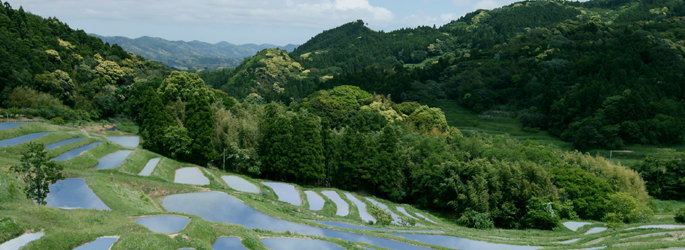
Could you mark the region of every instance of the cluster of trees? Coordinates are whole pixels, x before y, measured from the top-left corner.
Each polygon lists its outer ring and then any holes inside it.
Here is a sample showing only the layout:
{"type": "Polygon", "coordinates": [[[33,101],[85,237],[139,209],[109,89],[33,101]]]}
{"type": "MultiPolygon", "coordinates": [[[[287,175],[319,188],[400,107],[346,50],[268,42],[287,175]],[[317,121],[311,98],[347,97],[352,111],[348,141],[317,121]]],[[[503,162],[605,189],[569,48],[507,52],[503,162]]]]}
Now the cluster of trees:
{"type": "Polygon", "coordinates": [[[143,147],[170,157],[181,160],[203,165],[215,158],[217,154],[212,144],[215,123],[214,112],[217,108],[231,102],[223,102],[228,98],[225,93],[210,89],[198,75],[191,73],[174,71],[163,80],[152,80],[135,84],[129,94],[130,98],[127,104],[129,113],[135,122],[140,125],[140,134],[143,140],[143,147]]]}
{"type": "Polygon", "coordinates": [[[121,103],[126,100],[123,91],[138,78],[143,78],[165,72],[165,68],[128,53],[116,45],[111,46],[96,38],[90,36],[81,30],[75,31],[55,18],[43,18],[26,12],[21,8],[15,10],[6,2],[0,2],[0,84],[0,108],[6,109],[4,113],[12,113],[41,116],[47,118],[60,117],[66,119],[96,119],[107,118],[121,113],[121,103]]]}
{"type": "Polygon", "coordinates": [[[633,168],[638,171],[647,184],[647,189],[651,195],[657,198],[667,200],[681,200],[685,199],[685,153],[679,152],[664,152],[648,156],[633,168]]]}
{"type": "Polygon", "coordinates": [[[159,152],[176,147],[168,156],[200,163],[208,161],[215,166],[253,176],[308,185],[326,186],[371,194],[398,202],[403,202],[446,213],[463,225],[475,227],[536,228],[550,229],[556,226],[561,218],[580,218],[630,222],[643,220],[651,215],[645,204],[648,198],[642,179],[634,172],[606,161],[578,153],[569,153],[530,142],[521,142],[505,137],[464,136],[455,128],[449,127],[441,110],[412,102],[394,103],[386,96],[371,94],[357,87],[346,85],[316,92],[301,101],[286,105],[275,102],[266,104],[254,103],[246,99],[241,102],[223,101],[221,95],[200,86],[201,80],[192,74],[176,72],[156,85],[140,86],[141,96],[146,96],[145,102],[133,105],[146,112],[135,120],[140,124],[145,146],[159,152]],[[194,102],[202,102],[204,110],[190,109],[194,102]],[[157,121],[173,121],[164,127],[157,121]],[[627,209],[631,216],[621,217],[627,209]],[[151,131],[164,136],[152,136],[151,131]],[[610,201],[620,205],[608,205],[610,201]]]}

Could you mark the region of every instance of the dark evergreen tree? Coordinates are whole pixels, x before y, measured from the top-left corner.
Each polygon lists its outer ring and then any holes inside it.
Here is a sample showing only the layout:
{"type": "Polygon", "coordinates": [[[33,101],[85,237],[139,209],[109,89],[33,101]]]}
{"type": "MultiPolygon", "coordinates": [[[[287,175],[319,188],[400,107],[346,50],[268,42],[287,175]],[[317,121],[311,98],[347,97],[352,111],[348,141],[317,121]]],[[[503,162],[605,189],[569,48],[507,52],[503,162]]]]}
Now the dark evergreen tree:
{"type": "Polygon", "coordinates": [[[319,116],[304,112],[294,117],[292,121],[292,146],[290,147],[289,158],[291,165],[287,170],[290,178],[299,182],[309,184],[321,184],[325,177],[325,165],[324,152],[321,131],[322,128],[319,116]]]}
{"type": "Polygon", "coordinates": [[[266,108],[265,116],[261,125],[261,130],[262,138],[259,144],[258,153],[262,159],[263,175],[268,178],[277,179],[284,179],[290,165],[288,160],[290,150],[293,146],[292,139],[292,125],[288,117],[281,113],[277,105],[273,104],[269,104],[266,108]]]}
{"type": "Polygon", "coordinates": [[[400,151],[399,144],[399,131],[392,124],[383,128],[378,137],[376,161],[379,165],[372,169],[372,182],[377,194],[385,197],[389,197],[395,200],[401,200],[406,196],[404,182],[405,178],[404,173],[405,164],[403,164],[403,158],[400,151]]]}
{"type": "Polygon", "coordinates": [[[167,127],[174,125],[172,118],[166,110],[159,96],[155,90],[150,87],[146,87],[141,96],[143,100],[139,110],[137,112],[140,122],[140,133],[143,147],[152,151],[164,154],[168,152],[165,141],[163,140],[167,127]]]}
{"type": "Polygon", "coordinates": [[[206,95],[202,92],[196,92],[191,95],[186,107],[186,118],[184,124],[188,131],[188,135],[191,140],[189,161],[197,164],[204,165],[216,157],[215,147],[212,146],[212,138],[214,134],[214,115],[210,103],[210,96],[206,95]]]}

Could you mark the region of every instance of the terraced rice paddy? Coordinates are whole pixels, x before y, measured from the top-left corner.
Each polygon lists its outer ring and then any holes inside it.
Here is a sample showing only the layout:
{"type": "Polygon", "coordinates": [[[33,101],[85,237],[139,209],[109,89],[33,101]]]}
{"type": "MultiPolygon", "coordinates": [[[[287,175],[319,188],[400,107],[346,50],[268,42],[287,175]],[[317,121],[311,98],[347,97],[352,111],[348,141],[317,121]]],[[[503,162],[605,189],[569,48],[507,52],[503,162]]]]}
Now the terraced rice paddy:
{"type": "MultiPolygon", "coordinates": [[[[136,249],[142,246],[151,249],[239,249],[243,248],[310,249],[369,248],[378,247],[396,249],[457,248],[466,249],[529,249],[538,248],[587,249],[604,247],[621,249],[628,248],[672,248],[685,247],[685,225],[675,223],[670,215],[663,215],[648,223],[627,225],[611,228],[600,222],[566,222],[552,231],[526,230],[478,230],[457,226],[450,220],[411,206],[333,189],[303,188],[297,185],[254,179],[215,169],[204,168],[162,157],[140,148],[106,141],[113,135],[88,134],[79,128],[32,123],[0,131],[0,138],[13,138],[42,131],[49,133],[31,140],[48,145],[58,144],[49,153],[64,165],[67,178],[51,185],[46,206],[39,206],[28,200],[20,193],[5,192],[6,188],[20,183],[7,175],[9,166],[18,162],[18,157],[5,153],[3,161],[10,164],[0,165],[0,212],[0,249],[14,249],[25,245],[27,249],[136,249]],[[373,221],[367,210],[373,204],[389,212],[396,223],[389,226],[370,225],[367,221],[373,221]],[[104,157],[122,151],[131,151],[124,157],[116,157],[117,164],[107,170],[99,170],[95,168],[104,157]],[[414,219],[419,226],[410,226],[400,222],[414,219]],[[61,143],[76,138],[84,140],[61,143]],[[17,130],[26,132],[17,136],[17,130]]],[[[24,144],[20,143],[2,148],[0,152],[17,152],[24,144]]]]}

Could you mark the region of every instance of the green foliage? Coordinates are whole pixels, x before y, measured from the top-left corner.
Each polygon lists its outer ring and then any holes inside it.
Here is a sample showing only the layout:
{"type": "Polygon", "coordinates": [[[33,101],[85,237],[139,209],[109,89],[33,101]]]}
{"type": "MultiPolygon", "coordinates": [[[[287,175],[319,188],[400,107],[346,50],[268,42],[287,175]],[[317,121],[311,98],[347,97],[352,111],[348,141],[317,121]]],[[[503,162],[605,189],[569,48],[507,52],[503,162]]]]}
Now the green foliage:
{"type": "Polygon", "coordinates": [[[212,144],[212,140],[214,133],[214,114],[211,106],[210,105],[210,95],[194,94],[188,102],[186,107],[187,113],[184,125],[187,129],[189,139],[192,141],[190,145],[190,152],[188,160],[193,163],[204,165],[211,160],[215,159],[217,153],[216,153],[212,144]]]}
{"type": "Polygon", "coordinates": [[[220,89],[237,98],[244,98],[253,93],[263,97],[267,100],[280,101],[290,101],[291,98],[300,99],[312,93],[316,88],[316,82],[313,78],[308,78],[308,74],[298,61],[293,60],[286,51],[278,49],[264,49],[252,57],[247,59],[235,68],[215,71],[203,72],[201,75],[208,85],[220,89]]]}
{"type": "Polygon", "coordinates": [[[188,131],[185,127],[177,126],[169,126],[164,128],[164,133],[160,135],[156,135],[161,142],[161,144],[166,146],[163,152],[173,158],[178,159],[186,159],[190,158],[192,141],[188,131]]]}
{"type": "Polygon", "coordinates": [[[291,162],[289,169],[291,178],[301,183],[314,184],[321,184],[325,178],[324,157],[324,150],[322,142],[322,130],[320,118],[308,113],[300,113],[291,120],[293,131],[291,132],[293,144],[289,153],[291,162]]]}
{"type": "Polygon", "coordinates": [[[30,142],[27,146],[25,151],[22,153],[21,164],[13,166],[12,170],[18,174],[25,184],[25,192],[27,197],[37,203],[42,205],[47,204],[45,200],[49,192],[49,186],[59,180],[64,178],[62,173],[63,167],[60,165],[50,160],[44,145],[30,142]]]}
{"type": "Polygon", "coordinates": [[[310,108],[314,113],[329,120],[332,127],[343,127],[349,115],[358,110],[362,106],[370,104],[373,100],[373,95],[354,86],[344,85],[328,90],[317,91],[308,98],[303,101],[303,104],[310,108]]]}
{"type": "Polygon", "coordinates": [[[177,146],[158,139],[166,135],[167,126],[172,123],[172,117],[167,113],[159,96],[155,90],[150,87],[146,87],[137,98],[133,98],[132,100],[142,100],[139,106],[133,107],[133,109],[137,111],[131,113],[138,115],[133,119],[140,125],[140,134],[143,141],[142,146],[156,152],[163,152],[167,146],[177,146]]]}
{"type": "Polygon", "coordinates": [[[443,163],[446,177],[442,185],[445,189],[441,198],[458,213],[462,213],[468,210],[484,213],[489,213],[496,226],[508,228],[517,228],[522,227],[520,218],[526,215],[529,209],[527,205],[532,198],[548,196],[551,190],[555,190],[549,174],[540,167],[534,164],[491,161],[484,159],[476,159],[468,162],[443,163]]]}
{"type": "Polygon", "coordinates": [[[265,177],[275,179],[285,179],[289,164],[289,150],[293,147],[292,140],[291,131],[293,131],[292,125],[287,117],[278,110],[280,108],[275,104],[269,104],[266,108],[264,119],[262,123],[261,130],[262,138],[259,144],[258,152],[262,159],[263,165],[262,173],[265,177]]]}
{"type": "Polygon", "coordinates": [[[202,165],[218,158],[214,139],[216,122],[215,115],[216,109],[215,104],[222,107],[226,101],[219,98],[204,83],[196,74],[174,71],[162,81],[153,80],[135,84],[128,93],[132,97],[127,103],[129,113],[133,116],[133,120],[140,126],[140,133],[143,140],[143,147],[164,155],[202,165]]]}
{"type": "Polygon", "coordinates": [[[682,207],[676,211],[675,216],[674,218],[676,222],[683,223],[685,223],[685,207],[682,207]]]}
{"type": "Polygon", "coordinates": [[[651,218],[653,211],[645,204],[640,202],[628,193],[617,192],[609,195],[606,202],[607,205],[606,214],[602,220],[612,223],[629,223],[644,222],[651,218]]]}
{"type": "Polygon", "coordinates": [[[295,181],[308,184],[322,184],[325,178],[325,161],[320,118],[305,112],[297,114],[283,114],[279,112],[279,107],[271,103],[266,109],[262,130],[262,139],[260,143],[259,153],[264,163],[264,173],[268,176],[276,177],[283,180],[295,181]]]}
{"type": "Polygon", "coordinates": [[[638,1],[625,8],[626,1],[608,4],[583,4],[559,1],[526,1],[491,10],[478,10],[435,30],[427,27],[386,33],[370,31],[360,20],[323,33],[296,49],[293,55],[307,67],[323,69],[317,73],[334,78],[320,83],[325,88],[352,84],[368,91],[391,95],[394,101],[451,99],[476,112],[490,111],[502,108],[517,111],[524,127],[545,129],[581,150],[599,148],[616,149],[628,144],[676,144],[685,140],[685,106],[680,84],[685,68],[683,46],[677,42],[683,40],[682,3],[675,1],[638,1]],[[404,49],[400,42],[386,41],[384,36],[392,36],[394,40],[412,40],[424,48],[404,49]],[[422,58],[425,50],[433,58],[419,66],[405,67],[410,58],[422,58]],[[366,56],[375,56],[374,62],[366,62],[366,56]],[[377,44],[382,44],[388,48],[376,49],[377,44]]]}
{"type": "Polygon", "coordinates": [[[557,213],[559,217],[559,218],[575,220],[579,218],[573,207],[573,202],[569,200],[566,201],[562,203],[560,202],[556,202],[552,203],[553,208],[557,213]]]}
{"type": "Polygon", "coordinates": [[[562,22],[551,27],[531,29],[516,37],[512,37],[491,49],[470,53],[468,57],[455,58],[453,66],[444,69],[443,73],[449,75],[443,86],[449,97],[472,109],[482,111],[502,104],[521,110],[533,108],[537,111],[524,116],[528,125],[549,129],[554,134],[572,143],[577,149],[604,148],[619,148],[626,143],[670,144],[682,141],[683,135],[680,120],[683,116],[682,95],[676,89],[685,65],[680,52],[668,44],[673,38],[659,39],[668,30],[681,29],[682,25],[665,20],[656,26],[619,23],[610,24],[599,22],[588,21],[584,22],[562,22]],[[661,82],[665,87],[657,87],[651,82],[661,82]]]}
{"type": "Polygon", "coordinates": [[[438,108],[431,108],[427,106],[423,105],[413,111],[407,118],[407,122],[418,131],[422,133],[432,133],[441,132],[447,129],[448,125],[444,113],[438,108]]]}
{"type": "Polygon", "coordinates": [[[640,174],[645,181],[649,194],[660,199],[675,199],[680,200],[685,199],[685,163],[683,160],[684,155],[681,153],[670,152],[666,153],[651,155],[642,160],[638,165],[634,167],[640,174]]]}
{"type": "Polygon", "coordinates": [[[490,213],[483,213],[477,212],[473,210],[466,210],[457,220],[457,224],[467,227],[479,229],[489,229],[494,227],[494,224],[489,214],[490,213]]]}
{"type": "Polygon", "coordinates": [[[568,200],[572,202],[576,212],[581,218],[600,219],[604,216],[606,210],[605,205],[605,201],[612,192],[612,188],[605,180],[601,179],[586,171],[579,168],[567,166],[554,168],[551,172],[554,179],[554,183],[560,190],[560,194],[563,200],[568,200]]]}
{"type": "Polygon", "coordinates": [[[548,201],[535,197],[529,200],[527,206],[528,211],[522,219],[523,227],[528,228],[533,228],[546,230],[550,230],[557,226],[559,223],[560,216],[554,208],[553,202],[548,201]]]}
{"type": "Polygon", "coordinates": [[[61,101],[49,94],[22,87],[17,87],[9,94],[7,102],[9,107],[21,109],[23,114],[24,113],[42,117],[49,119],[59,117],[70,119],[74,119],[78,116],[76,112],[72,111],[69,107],[63,105],[61,101]]]}
{"type": "Polygon", "coordinates": [[[379,64],[385,66],[392,66],[398,63],[419,63],[428,55],[434,55],[439,52],[430,50],[428,46],[439,43],[437,39],[446,40],[447,36],[436,29],[425,26],[411,29],[402,29],[387,33],[380,31],[374,31],[365,26],[363,20],[357,20],[319,34],[300,46],[292,53],[293,57],[300,61],[307,68],[317,68],[326,71],[333,71],[340,69],[346,72],[353,72],[374,64],[379,64]]]}
{"type": "Polygon", "coordinates": [[[217,147],[217,152],[221,153],[221,165],[223,169],[231,169],[236,172],[244,173],[255,176],[262,172],[261,165],[261,160],[257,151],[259,147],[255,146],[259,143],[261,134],[260,131],[260,123],[263,116],[263,108],[255,105],[247,105],[237,104],[230,111],[221,109],[216,112],[216,127],[214,139],[214,143],[217,147]]]}
{"type": "Polygon", "coordinates": [[[204,81],[196,74],[179,71],[173,71],[170,75],[166,77],[159,87],[158,91],[163,102],[166,103],[173,102],[179,100],[186,102],[190,101],[195,95],[208,95],[209,88],[206,87],[204,81]]]}
{"type": "Polygon", "coordinates": [[[0,228],[4,229],[0,232],[0,241],[6,242],[22,234],[23,233],[23,229],[18,222],[11,218],[6,217],[2,217],[1,219],[0,217],[0,228]]]}
{"type": "Polygon", "coordinates": [[[368,211],[371,216],[376,219],[376,224],[384,226],[390,225],[391,224],[393,220],[391,214],[387,212],[381,208],[375,205],[371,204],[372,205],[367,206],[368,211]]]}
{"type": "Polygon", "coordinates": [[[108,118],[122,113],[117,106],[125,97],[118,94],[134,82],[134,77],[141,79],[165,71],[164,67],[150,63],[139,57],[131,55],[117,46],[111,46],[94,37],[89,36],[83,30],[74,30],[55,18],[45,18],[25,12],[23,9],[15,10],[8,3],[0,7],[0,70],[0,101],[0,108],[19,108],[16,113],[33,116],[41,116],[45,118],[62,117],[69,120],[78,119],[108,118]],[[40,92],[34,96],[39,99],[27,99],[20,102],[9,102],[11,96],[16,94],[18,88],[40,92]],[[32,100],[37,103],[29,105],[32,100]],[[48,101],[53,105],[45,105],[48,101]]]}

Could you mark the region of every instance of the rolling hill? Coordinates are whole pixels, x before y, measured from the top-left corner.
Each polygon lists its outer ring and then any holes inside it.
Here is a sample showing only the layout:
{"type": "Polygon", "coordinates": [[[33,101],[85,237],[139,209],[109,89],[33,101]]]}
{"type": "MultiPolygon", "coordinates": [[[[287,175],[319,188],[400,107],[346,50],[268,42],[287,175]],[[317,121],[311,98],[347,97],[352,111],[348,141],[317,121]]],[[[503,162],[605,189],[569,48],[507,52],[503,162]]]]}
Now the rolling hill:
{"type": "Polygon", "coordinates": [[[237,45],[226,42],[221,42],[213,44],[199,41],[171,41],[155,37],[149,37],[145,36],[133,39],[119,36],[110,37],[95,35],[110,44],[116,44],[128,51],[146,58],[162,62],[170,66],[181,69],[198,68],[228,68],[236,66],[242,62],[244,58],[255,55],[257,52],[267,48],[280,48],[291,52],[296,46],[291,44],[284,46],[280,46],[269,44],[249,44],[237,45]]]}

